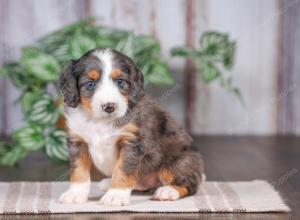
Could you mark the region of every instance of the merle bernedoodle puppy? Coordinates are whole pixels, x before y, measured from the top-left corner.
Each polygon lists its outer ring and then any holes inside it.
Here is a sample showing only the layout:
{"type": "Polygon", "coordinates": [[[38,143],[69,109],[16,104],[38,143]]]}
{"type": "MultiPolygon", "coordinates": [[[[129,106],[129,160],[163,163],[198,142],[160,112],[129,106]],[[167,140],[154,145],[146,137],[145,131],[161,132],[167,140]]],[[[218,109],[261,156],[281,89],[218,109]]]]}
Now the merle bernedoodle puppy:
{"type": "Polygon", "coordinates": [[[196,193],[202,177],[203,167],[202,160],[199,154],[191,150],[192,139],[173,119],[168,112],[163,109],[153,100],[145,94],[143,74],[130,58],[112,49],[95,49],[83,55],[80,59],[71,61],[60,79],[60,85],[65,104],[65,113],[68,135],[68,145],[71,165],[70,186],[68,190],[60,196],[60,203],[82,203],[87,200],[91,185],[90,174],[92,164],[106,176],[111,177],[103,180],[99,184],[101,189],[107,191],[100,200],[100,204],[110,206],[130,205],[131,190],[141,190],[156,189],[153,198],[157,200],[175,200],[196,193]]]}

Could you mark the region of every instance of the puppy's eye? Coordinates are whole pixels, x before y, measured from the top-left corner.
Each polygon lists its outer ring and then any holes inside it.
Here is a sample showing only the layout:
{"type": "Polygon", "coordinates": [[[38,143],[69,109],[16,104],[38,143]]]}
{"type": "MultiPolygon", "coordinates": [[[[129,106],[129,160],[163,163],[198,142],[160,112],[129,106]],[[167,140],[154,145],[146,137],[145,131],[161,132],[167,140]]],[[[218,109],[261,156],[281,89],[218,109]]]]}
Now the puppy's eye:
{"type": "Polygon", "coordinates": [[[122,78],[120,78],[116,80],[116,84],[117,84],[119,88],[123,88],[125,83],[125,80],[122,78]]]}
{"type": "Polygon", "coordinates": [[[94,81],[90,81],[86,83],[85,86],[88,90],[93,90],[96,86],[96,82],[94,81]]]}

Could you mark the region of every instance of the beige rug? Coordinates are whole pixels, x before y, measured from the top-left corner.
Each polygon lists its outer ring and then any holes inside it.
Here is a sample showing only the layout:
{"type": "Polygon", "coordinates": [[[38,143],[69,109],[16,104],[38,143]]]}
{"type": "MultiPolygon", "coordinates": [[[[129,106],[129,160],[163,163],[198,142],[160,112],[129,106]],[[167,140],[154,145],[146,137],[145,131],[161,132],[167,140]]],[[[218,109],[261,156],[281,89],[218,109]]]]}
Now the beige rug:
{"type": "Polygon", "coordinates": [[[91,192],[88,203],[83,204],[61,204],[57,202],[60,194],[68,188],[68,182],[0,182],[0,214],[33,213],[65,213],[88,212],[118,212],[122,211],[137,212],[286,212],[290,211],[289,207],[285,205],[279,195],[270,184],[265,181],[256,180],[247,182],[204,182],[196,195],[187,197],[176,201],[157,201],[151,200],[151,194],[135,194],[132,196],[131,205],[120,207],[107,207],[98,205],[97,202],[103,193],[99,192],[95,183],[93,183],[91,192]]]}

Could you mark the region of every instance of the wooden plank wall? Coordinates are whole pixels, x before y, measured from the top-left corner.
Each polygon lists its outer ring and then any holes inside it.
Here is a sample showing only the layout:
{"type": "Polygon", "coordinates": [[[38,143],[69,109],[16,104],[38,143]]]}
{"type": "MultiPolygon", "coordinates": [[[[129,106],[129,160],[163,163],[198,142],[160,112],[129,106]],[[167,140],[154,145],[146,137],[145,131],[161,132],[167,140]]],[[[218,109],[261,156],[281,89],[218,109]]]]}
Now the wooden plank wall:
{"type": "MultiPolygon", "coordinates": [[[[300,91],[299,86],[290,87],[300,81],[300,76],[298,71],[300,63],[297,52],[300,47],[299,41],[300,33],[299,27],[300,19],[300,8],[298,0],[247,0],[243,1],[235,0],[192,0],[195,12],[192,17],[193,29],[186,26],[188,0],[182,0],[63,0],[30,0],[26,1],[18,0],[0,0],[0,64],[12,60],[18,59],[20,55],[20,47],[31,43],[39,37],[64,25],[81,19],[88,16],[97,16],[100,24],[117,28],[132,30],[139,33],[152,35],[160,41],[164,57],[167,59],[178,83],[172,87],[159,88],[155,86],[148,86],[147,90],[156,98],[163,97],[163,103],[176,117],[180,123],[184,125],[184,93],[183,86],[185,63],[181,58],[171,59],[168,52],[173,46],[186,45],[187,35],[194,35],[193,44],[197,47],[199,37],[204,30],[217,30],[229,32],[231,37],[238,41],[238,49],[236,59],[236,64],[232,72],[234,76],[234,82],[241,88],[246,104],[244,108],[236,98],[219,87],[218,82],[208,87],[203,85],[198,78],[195,93],[197,97],[195,118],[192,128],[194,134],[255,134],[259,135],[272,134],[300,134],[300,103],[297,97],[300,91]]],[[[12,129],[22,125],[22,117],[19,107],[13,103],[19,94],[7,80],[0,79],[0,127],[2,132],[8,132],[12,129]]]]}
{"type": "Polygon", "coordinates": [[[281,32],[280,58],[278,77],[278,92],[277,96],[279,97],[278,114],[277,122],[278,124],[278,132],[281,134],[300,134],[300,83],[300,58],[299,54],[300,44],[300,5],[299,1],[291,0],[281,1],[280,7],[282,8],[282,18],[280,26],[281,32]]]}
{"type": "Polygon", "coordinates": [[[273,0],[255,1],[247,1],[229,0],[225,1],[215,0],[207,1],[206,11],[207,17],[206,21],[207,29],[219,30],[230,33],[231,38],[237,40],[237,46],[236,63],[233,70],[230,74],[234,76],[234,83],[240,87],[245,101],[245,107],[238,102],[235,97],[225,91],[216,84],[209,87],[205,86],[199,86],[198,91],[199,96],[198,106],[199,112],[195,127],[195,132],[209,134],[213,133],[224,134],[272,134],[276,133],[276,113],[277,109],[276,104],[271,100],[276,99],[276,81],[277,69],[276,65],[278,56],[278,20],[280,19],[276,14],[278,10],[278,2],[273,0]]]}

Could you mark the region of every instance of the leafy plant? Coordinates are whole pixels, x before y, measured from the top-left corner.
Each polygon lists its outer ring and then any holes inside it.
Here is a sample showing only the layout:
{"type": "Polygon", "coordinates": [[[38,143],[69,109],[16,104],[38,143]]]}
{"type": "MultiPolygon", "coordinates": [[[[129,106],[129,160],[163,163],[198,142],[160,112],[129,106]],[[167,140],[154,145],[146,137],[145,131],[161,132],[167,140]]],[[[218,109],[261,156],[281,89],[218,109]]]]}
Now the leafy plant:
{"type": "Polygon", "coordinates": [[[194,62],[203,82],[207,84],[219,79],[221,86],[222,86],[232,92],[242,101],[242,97],[239,88],[233,85],[232,81],[232,77],[227,75],[224,72],[232,69],[234,63],[234,59],[236,43],[233,41],[229,40],[228,35],[223,33],[215,32],[205,32],[202,36],[199,42],[200,49],[196,49],[183,47],[177,47],[172,49],[171,54],[174,56],[178,56],[186,58],[191,58],[194,62]]]}
{"type": "Polygon", "coordinates": [[[0,75],[8,77],[11,81],[21,92],[20,100],[26,126],[15,131],[10,135],[11,142],[0,141],[0,163],[6,165],[13,165],[32,151],[43,150],[52,159],[63,161],[68,161],[68,156],[66,142],[66,132],[60,128],[60,120],[62,116],[62,103],[58,93],[57,82],[59,74],[66,64],[72,59],[76,59],[91,49],[98,47],[106,47],[115,48],[131,57],[137,64],[144,74],[145,82],[163,85],[169,85],[175,83],[168,66],[161,57],[160,52],[160,45],[156,40],[148,36],[136,35],[128,31],[113,30],[95,25],[93,18],[67,26],[42,38],[32,45],[22,49],[22,55],[19,62],[12,62],[5,65],[0,70],[0,75]]]}

